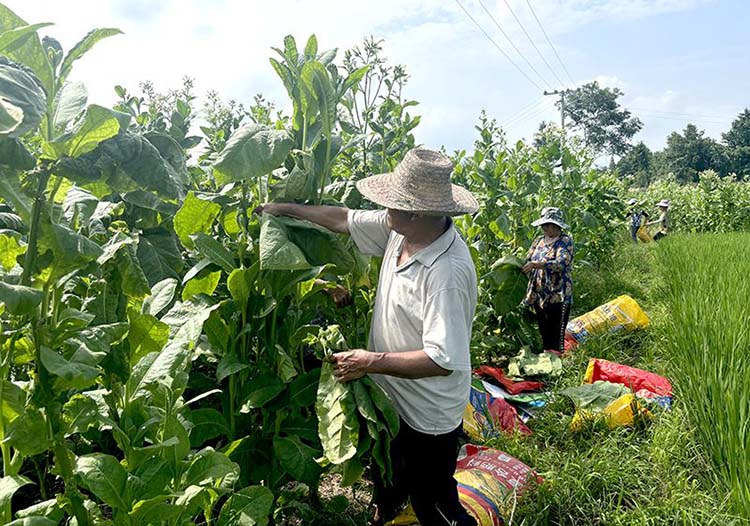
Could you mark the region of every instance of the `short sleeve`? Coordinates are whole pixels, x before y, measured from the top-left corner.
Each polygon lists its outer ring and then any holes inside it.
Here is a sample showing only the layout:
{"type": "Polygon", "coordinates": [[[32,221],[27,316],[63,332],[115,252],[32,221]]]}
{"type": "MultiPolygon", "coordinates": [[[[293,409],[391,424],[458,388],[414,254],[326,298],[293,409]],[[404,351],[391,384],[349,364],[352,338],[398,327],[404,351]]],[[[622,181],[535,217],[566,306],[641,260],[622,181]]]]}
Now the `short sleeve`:
{"type": "Polygon", "coordinates": [[[422,342],[425,353],[439,366],[448,370],[471,370],[470,351],[471,327],[471,305],[467,292],[457,288],[450,288],[437,291],[428,298],[424,305],[422,342]]]}
{"type": "Polygon", "coordinates": [[[380,257],[384,255],[391,231],[388,226],[386,217],[387,211],[385,210],[370,211],[362,210],[349,210],[347,218],[349,233],[359,249],[364,255],[380,257]]]}

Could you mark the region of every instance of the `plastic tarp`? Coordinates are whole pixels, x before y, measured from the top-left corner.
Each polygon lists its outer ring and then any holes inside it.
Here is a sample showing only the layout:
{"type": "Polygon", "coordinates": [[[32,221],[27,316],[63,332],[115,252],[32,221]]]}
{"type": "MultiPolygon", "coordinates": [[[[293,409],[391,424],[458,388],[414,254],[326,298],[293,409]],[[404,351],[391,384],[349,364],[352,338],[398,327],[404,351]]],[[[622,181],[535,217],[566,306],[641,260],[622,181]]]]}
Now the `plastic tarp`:
{"type": "Polygon", "coordinates": [[[474,374],[481,376],[481,377],[494,379],[498,384],[511,394],[515,395],[524,392],[541,390],[544,386],[543,382],[533,381],[525,381],[515,382],[506,376],[502,368],[485,365],[483,365],[473,370],[474,374]]]}
{"type": "Polygon", "coordinates": [[[640,369],[597,358],[591,358],[588,364],[584,379],[584,383],[593,383],[601,380],[619,384],[627,387],[638,395],[646,398],[663,397],[672,397],[672,385],[668,379],[659,375],[640,369]]]}
{"type": "Polygon", "coordinates": [[[510,432],[517,431],[522,434],[530,434],[531,430],[524,424],[515,407],[501,397],[494,397],[485,390],[481,380],[473,380],[471,388],[469,401],[465,409],[463,421],[463,428],[466,434],[473,440],[481,443],[489,439],[499,437],[504,432],[510,432]]]}

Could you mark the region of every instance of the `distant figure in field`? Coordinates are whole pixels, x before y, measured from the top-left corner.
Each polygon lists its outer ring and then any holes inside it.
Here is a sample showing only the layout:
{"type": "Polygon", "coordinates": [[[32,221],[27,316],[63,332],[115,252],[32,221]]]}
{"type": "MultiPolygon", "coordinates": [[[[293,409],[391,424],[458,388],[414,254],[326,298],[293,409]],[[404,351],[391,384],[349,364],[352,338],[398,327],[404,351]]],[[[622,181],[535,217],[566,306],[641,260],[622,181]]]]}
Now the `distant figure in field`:
{"type": "Polygon", "coordinates": [[[671,223],[669,215],[670,200],[663,199],[656,205],[660,210],[660,217],[654,221],[646,223],[649,226],[654,225],[658,225],[658,231],[653,236],[654,241],[657,241],[667,235],[671,227],[671,223]]]}
{"type": "Polygon", "coordinates": [[[643,209],[639,208],[639,202],[633,198],[627,202],[630,210],[629,215],[630,223],[629,227],[632,241],[636,244],[638,243],[638,231],[645,223],[647,215],[643,209]]]}

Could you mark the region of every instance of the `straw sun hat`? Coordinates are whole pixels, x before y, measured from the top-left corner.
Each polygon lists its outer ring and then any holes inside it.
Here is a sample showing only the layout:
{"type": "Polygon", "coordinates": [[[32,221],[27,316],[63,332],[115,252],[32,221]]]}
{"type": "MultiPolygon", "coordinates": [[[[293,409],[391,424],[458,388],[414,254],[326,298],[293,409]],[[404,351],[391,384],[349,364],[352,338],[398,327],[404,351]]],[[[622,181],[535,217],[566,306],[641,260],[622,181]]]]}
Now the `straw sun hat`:
{"type": "Polygon", "coordinates": [[[655,205],[658,207],[669,208],[671,202],[669,201],[671,200],[664,199],[655,205]]]}
{"type": "Polygon", "coordinates": [[[569,227],[564,221],[563,211],[556,207],[546,207],[542,210],[540,218],[532,222],[532,226],[540,226],[546,224],[554,224],[567,231],[569,227]]]}
{"type": "Polygon", "coordinates": [[[426,149],[411,149],[392,172],[368,177],[357,182],[357,188],[363,196],[377,204],[392,209],[429,215],[448,215],[453,216],[474,213],[479,207],[477,200],[469,191],[459,186],[452,184],[450,178],[453,167],[451,160],[442,153],[426,149]]]}

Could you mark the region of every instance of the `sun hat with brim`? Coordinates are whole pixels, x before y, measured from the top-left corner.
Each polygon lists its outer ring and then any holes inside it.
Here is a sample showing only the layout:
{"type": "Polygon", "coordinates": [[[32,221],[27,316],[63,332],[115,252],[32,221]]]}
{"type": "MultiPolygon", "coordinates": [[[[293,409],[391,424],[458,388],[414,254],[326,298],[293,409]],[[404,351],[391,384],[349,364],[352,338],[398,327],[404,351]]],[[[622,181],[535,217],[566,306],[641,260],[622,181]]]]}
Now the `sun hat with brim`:
{"type": "Polygon", "coordinates": [[[659,207],[662,207],[669,208],[670,204],[670,201],[665,199],[666,200],[662,200],[655,206],[659,207]]]}
{"type": "Polygon", "coordinates": [[[451,183],[450,177],[454,165],[447,156],[439,152],[426,149],[411,149],[392,172],[371,176],[356,182],[357,189],[363,196],[377,204],[387,208],[428,215],[448,215],[452,216],[475,213],[480,206],[475,197],[467,190],[451,183]]]}
{"type": "Polygon", "coordinates": [[[554,224],[563,229],[569,229],[569,226],[564,222],[562,209],[554,207],[545,207],[542,211],[540,218],[532,222],[532,226],[540,226],[546,224],[554,224]]]}
{"type": "Polygon", "coordinates": [[[632,198],[628,200],[627,203],[629,206],[633,206],[637,204],[638,203],[637,199],[633,198],[632,198]]]}

